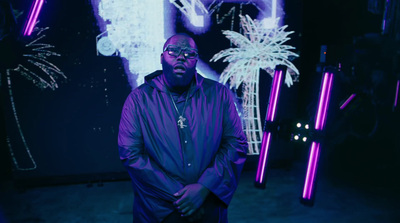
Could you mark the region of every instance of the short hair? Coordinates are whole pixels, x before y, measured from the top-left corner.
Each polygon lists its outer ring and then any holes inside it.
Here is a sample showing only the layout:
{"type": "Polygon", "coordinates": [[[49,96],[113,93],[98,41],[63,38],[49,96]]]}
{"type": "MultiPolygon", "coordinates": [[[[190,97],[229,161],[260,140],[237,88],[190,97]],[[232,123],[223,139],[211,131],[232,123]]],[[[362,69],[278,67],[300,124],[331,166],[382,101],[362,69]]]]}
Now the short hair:
{"type": "Polygon", "coordinates": [[[165,49],[165,48],[173,37],[178,36],[183,36],[188,38],[192,40],[193,40],[194,44],[197,50],[197,45],[193,38],[188,34],[186,33],[177,33],[173,35],[168,38],[164,44],[163,49],[165,49]]]}

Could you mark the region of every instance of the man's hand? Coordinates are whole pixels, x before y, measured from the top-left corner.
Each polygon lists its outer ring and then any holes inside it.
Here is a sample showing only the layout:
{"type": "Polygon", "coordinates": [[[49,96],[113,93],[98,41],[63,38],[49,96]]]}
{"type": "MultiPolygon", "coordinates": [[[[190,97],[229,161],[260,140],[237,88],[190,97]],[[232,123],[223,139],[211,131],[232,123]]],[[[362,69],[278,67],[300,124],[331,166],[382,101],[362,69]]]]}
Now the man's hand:
{"type": "Polygon", "coordinates": [[[180,198],[173,204],[177,207],[177,208],[182,214],[182,216],[189,216],[193,214],[196,210],[198,210],[203,203],[210,192],[207,188],[202,185],[198,183],[195,184],[191,184],[186,186],[182,189],[173,195],[180,198]]]}

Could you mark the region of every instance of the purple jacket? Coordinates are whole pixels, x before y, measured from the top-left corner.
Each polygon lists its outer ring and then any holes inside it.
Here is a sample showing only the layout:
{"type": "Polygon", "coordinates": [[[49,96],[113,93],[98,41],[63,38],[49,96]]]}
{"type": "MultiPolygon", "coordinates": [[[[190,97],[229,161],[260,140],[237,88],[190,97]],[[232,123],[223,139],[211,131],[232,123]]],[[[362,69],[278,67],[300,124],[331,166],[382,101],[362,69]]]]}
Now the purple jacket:
{"type": "Polygon", "coordinates": [[[176,105],[181,114],[188,92],[189,96],[183,116],[187,119],[186,123],[188,127],[182,129],[177,126],[178,115],[171,98],[164,84],[161,71],[157,71],[145,77],[145,83],[133,90],[127,98],[124,105],[119,128],[118,143],[120,158],[130,175],[133,183],[134,195],[134,203],[133,212],[134,222],[160,222],[175,209],[173,203],[177,199],[172,195],[187,185],[194,183],[199,183],[205,186],[225,204],[228,205],[237,187],[240,174],[246,158],[247,142],[230,91],[220,83],[207,79],[198,74],[187,92],[177,97],[176,105]]]}

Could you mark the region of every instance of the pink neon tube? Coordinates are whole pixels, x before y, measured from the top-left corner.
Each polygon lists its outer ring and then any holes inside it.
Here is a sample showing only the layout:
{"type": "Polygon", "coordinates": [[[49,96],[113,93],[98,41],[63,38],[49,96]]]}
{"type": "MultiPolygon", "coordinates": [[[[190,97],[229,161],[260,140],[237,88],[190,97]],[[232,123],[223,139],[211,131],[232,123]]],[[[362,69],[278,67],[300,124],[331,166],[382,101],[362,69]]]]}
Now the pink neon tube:
{"type": "Polygon", "coordinates": [[[282,74],[283,71],[281,70],[277,71],[276,70],[274,77],[278,77],[273,79],[273,83],[271,95],[272,99],[270,103],[271,103],[269,107],[268,108],[267,117],[267,121],[274,121],[276,109],[278,98],[280,92],[281,80],[283,75],[282,74]]]}
{"type": "Polygon", "coordinates": [[[399,90],[399,84],[400,80],[397,80],[397,84],[395,97],[394,106],[393,105],[394,108],[397,107],[398,96],[399,90]]]}
{"type": "MultiPolygon", "coordinates": [[[[327,112],[329,106],[329,102],[330,98],[333,79],[333,73],[324,72],[324,75],[321,88],[319,101],[316,118],[315,129],[321,131],[324,129],[327,112]]],[[[310,200],[312,196],[314,188],[316,172],[319,158],[320,148],[320,143],[314,141],[311,145],[308,165],[307,170],[306,177],[303,190],[303,194],[302,198],[310,200]]]]}
{"type": "MultiPolygon", "coordinates": [[[[270,94],[269,103],[267,111],[267,115],[266,120],[272,122],[276,116],[276,112],[277,104],[279,96],[281,83],[283,74],[283,70],[276,70],[275,73],[270,94]]],[[[256,177],[256,183],[262,184],[264,181],[265,170],[266,166],[270,143],[271,132],[267,131],[265,131],[262,139],[260,155],[258,165],[256,177]]]]}
{"type": "Polygon", "coordinates": [[[328,86],[326,90],[326,97],[323,102],[323,105],[322,112],[323,110],[321,122],[320,125],[320,130],[323,130],[325,125],[325,121],[327,116],[328,105],[330,98],[332,84],[333,78],[333,73],[331,74],[329,74],[328,86]]]}
{"type": "Polygon", "coordinates": [[[265,169],[268,153],[270,143],[270,139],[271,133],[269,132],[264,132],[263,138],[262,141],[260,157],[258,166],[256,178],[256,182],[261,183],[263,182],[265,169]]]}
{"type": "Polygon", "coordinates": [[[38,17],[40,11],[44,2],[44,0],[36,0],[32,9],[29,16],[28,22],[25,28],[24,35],[24,36],[29,35],[27,36],[31,35],[31,34],[36,23],[36,21],[38,17]]]}
{"type": "Polygon", "coordinates": [[[315,177],[318,159],[319,159],[319,154],[320,144],[316,142],[313,142],[311,146],[310,155],[306,176],[305,184],[303,190],[303,195],[302,197],[306,199],[311,199],[311,196],[313,188],[315,177]]]}
{"type": "Polygon", "coordinates": [[[321,128],[321,120],[323,112],[324,111],[322,111],[326,95],[326,91],[328,79],[329,77],[329,73],[325,73],[324,76],[323,80],[322,87],[319,100],[317,114],[316,116],[315,129],[320,130],[321,128]]]}
{"type": "Polygon", "coordinates": [[[356,95],[357,94],[352,94],[340,107],[341,110],[345,108],[356,95]]]}

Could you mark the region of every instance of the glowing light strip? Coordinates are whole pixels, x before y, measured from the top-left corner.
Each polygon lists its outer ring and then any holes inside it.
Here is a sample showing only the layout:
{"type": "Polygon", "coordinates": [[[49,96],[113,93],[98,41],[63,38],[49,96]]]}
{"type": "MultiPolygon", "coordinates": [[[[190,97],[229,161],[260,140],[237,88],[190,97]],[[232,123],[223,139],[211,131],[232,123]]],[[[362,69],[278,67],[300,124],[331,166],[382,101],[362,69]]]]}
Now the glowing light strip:
{"type": "Polygon", "coordinates": [[[274,121],[275,116],[276,112],[276,107],[280,91],[280,89],[283,71],[281,70],[276,70],[275,72],[271,94],[272,100],[270,100],[270,106],[268,106],[267,119],[267,121],[274,121]]]}
{"type": "MultiPolygon", "coordinates": [[[[280,92],[280,88],[282,84],[283,76],[283,69],[278,66],[275,70],[274,78],[273,79],[272,88],[270,94],[269,103],[267,113],[266,121],[270,122],[274,121],[275,116],[276,112],[277,104],[280,92]]],[[[261,147],[256,177],[256,184],[264,184],[264,176],[267,162],[268,152],[269,152],[271,132],[265,130],[262,140],[261,147]]]]}
{"type": "MultiPolygon", "coordinates": [[[[324,127],[328,109],[333,79],[333,73],[325,72],[324,75],[321,88],[319,101],[316,119],[315,129],[321,131],[325,128],[324,127]]],[[[315,180],[320,150],[320,143],[313,141],[311,145],[309,159],[306,176],[305,182],[303,190],[303,194],[302,198],[305,200],[311,200],[314,188],[315,180]]]]}
{"type": "Polygon", "coordinates": [[[319,157],[320,143],[316,142],[313,142],[311,146],[309,162],[308,163],[307,172],[304,186],[303,191],[303,199],[311,199],[312,192],[316,173],[317,165],[319,157]]]}
{"type": "Polygon", "coordinates": [[[340,107],[341,110],[345,108],[349,103],[356,95],[357,94],[352,94],[340,107]]]}
{"type": "Polygon", "coordinates": [[[276,14],[277,10],[277,0],[272,0],[272,4],[271,17],[275,20],[276,18],[276,16],[277,12],[276,14]]]}
{"type": "Polygon", "coordinates": [[[320,96],[317,113],[316,117],[315,128],[315,129],[320,130],[321,128],[321,120],[323,111],[323,107],[326,95],[326,89],[329,77],[329,73],[326,72],[324,75],[323,80],[322,86],[321,87],[320,96]]]}
{"type": "Polygon", "coordinates": [[[331,90],[333,78],[333,73],[329,74],[328,86],[326,92],[326,96],[324,100],[322,111],[323,111],[322,118],[320,125],[320,130],[323,130],[326,122],[327,112],[330,99],[331,90]]]}
{"type": "Polygon", "coordinates": [[[30,12],[28,21],[26,27],[25,26],[24,36],[29,35],[27,36],[31,35],[32,32],[41,9],[44,2],[44,0],[36,0],[30,12]]]}
{"type": "Polygon", "coordinates": [[[350,95],[350,96],[340,107],[341,110],[345,108],[356,95],[357,94],[354,94],[350,95]]]}
{"type": "Polygon", "coordinates": [[[264,180],[264,175],[266,164],[268,153],[269,149],[271,132],[264,132],[262,141],[261,150],[258,167],[257,170],[256,179],[256,183],[262,184],[264,180]]]}
{"type": "Polygon", "coordinates": [[[397,84],[395,97],[394,106],[393,105],[394,108],[397,107],[398,96],[399,90],[399,84],[400,80],[397,80],[397,84]]]}
{"type": "Polygon", "coordinates": [[[386,0],[385,4],[385,8],[384,13],[382,27],[382,33],[385,33],[386,27],[386,23],[388,10],[389,4],[389,0],[386,0]]]}

